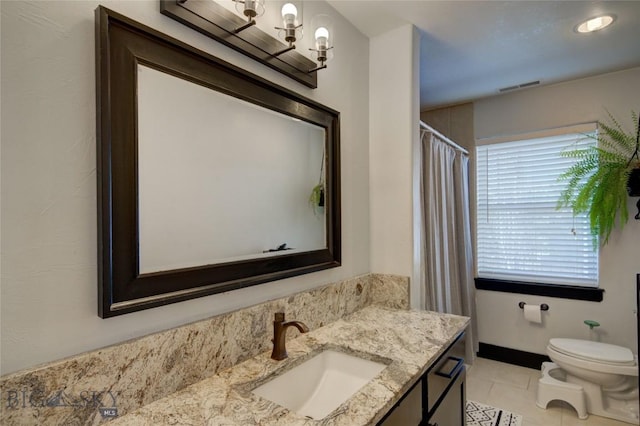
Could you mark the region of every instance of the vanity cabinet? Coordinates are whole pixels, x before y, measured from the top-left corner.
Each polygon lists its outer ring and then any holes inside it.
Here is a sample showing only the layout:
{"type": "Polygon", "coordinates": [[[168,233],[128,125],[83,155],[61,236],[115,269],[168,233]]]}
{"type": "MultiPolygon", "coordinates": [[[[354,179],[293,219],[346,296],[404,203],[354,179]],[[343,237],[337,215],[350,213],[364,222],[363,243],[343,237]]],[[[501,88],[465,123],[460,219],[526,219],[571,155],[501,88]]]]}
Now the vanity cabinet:
{"type": "Polygon", "coordinates": [[[465,385],[466,373],[463,359],[451,356],[447,356],[440,365],[435,367],[427,376],[427,379],[422,381],[423,393],[427,393],[427,402],[428,410],[423,410],[426,420],[421,423],[421,425],[430,426],[465,425],[465,385]]]}
{"type": "Polygon", "coordinates": [[[384,426],[462,426],[466,424],[465,415],[466,391],[466,371],[463,359],[452,355],[454,346],[461,341],[463,334],[462,332],[447,349],[427,370],[416,384],[401,398],[399,402],[377,425],[384,426]]]}

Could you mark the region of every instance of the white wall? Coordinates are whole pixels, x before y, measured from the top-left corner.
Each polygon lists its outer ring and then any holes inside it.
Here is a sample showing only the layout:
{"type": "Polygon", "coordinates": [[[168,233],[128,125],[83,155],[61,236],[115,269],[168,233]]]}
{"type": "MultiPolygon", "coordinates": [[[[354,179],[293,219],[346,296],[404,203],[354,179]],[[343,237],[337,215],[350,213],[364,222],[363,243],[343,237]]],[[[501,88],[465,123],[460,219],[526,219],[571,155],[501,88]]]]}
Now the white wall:
{"type": "MultiPolygon", "coordinates": [[[[633,220],[637,198],[629,198],[630,220],[622,232],[614,231],[600,254],[600,287],[605,290],[602,303],[484,291],[477,291],[477,306],[479,325],[479,340],[485,343],[543,354],[550,337],[597,338],[605,342],[636,348],[635,286],[636,274],[640,273],[640,221],[633,220]],[[543,325],[534,325],[525,321],[521,310],[517,305],[519,301],[536,304],[547,303],[550,307],[549,312],[543,314],[543,325]],[[597,333],[591,335],[587,326],[582,323],[586,319],[592,319],[602,323],[597,333]]],[[[640,67],[627,70],[499,96],[475,102],[475,134],[477,139],[492,136],[516,134],[586,122],[607,121],[606,109],[631,131],[633,127],[630,111],[640,111],[640,67]]]]}
{"type": "MultiPolygon", "coordinates": [[[[418,143],[419,101],[419,72],[418,63],[419,41],[417,30],[411,25],[406,25],[370,39],[370,127],[371,245],[371,267],[373,272],[412,276],[414,251],[413,240],[413,213],[414,151],[418,143]]],[[[417,280],[411,279],[411,307],[420,306],[420,288],[417,280]]]]}
{"type": "MultiPolygon", "coordinates": [[[[1,370],[3,374],[172,327],[369,272],[369,121],[368,40],[324,2],[305,2],[305,24],[320,11],[336,16],[336,37],[335,58],[318,75],[318,89],[312,90],[160,14],[157,0],[139,1],[26,2],[22,1],[1,2],[2,108],[1,180],[2,184],[0,308],[1,322],[1,370]],[[342,225],[343,267],[104,320],[97,317],[96,131],[95,126],[94,12],[99,3],[105,6],[341,112],[342,198],[342,225]]],[[[312,39],[308,36],[299,43],[301,51],[307,51],[312,39]]]]}

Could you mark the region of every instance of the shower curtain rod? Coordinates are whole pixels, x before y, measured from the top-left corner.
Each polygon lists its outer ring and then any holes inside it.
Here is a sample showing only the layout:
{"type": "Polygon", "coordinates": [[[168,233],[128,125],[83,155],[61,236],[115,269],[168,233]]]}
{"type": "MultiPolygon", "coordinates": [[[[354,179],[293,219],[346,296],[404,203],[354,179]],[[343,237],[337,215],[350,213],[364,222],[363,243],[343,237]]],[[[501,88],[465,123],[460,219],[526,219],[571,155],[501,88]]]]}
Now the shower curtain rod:
{"type": "Polygon", "coordinates": [[[424,130],[434,134],[445,142],[453,147],[458,150],[468,155],[469,154],[468,150],[459,145],[430,126],[424,122],[425,121],[420,120],[420,129],[424,130]]]}

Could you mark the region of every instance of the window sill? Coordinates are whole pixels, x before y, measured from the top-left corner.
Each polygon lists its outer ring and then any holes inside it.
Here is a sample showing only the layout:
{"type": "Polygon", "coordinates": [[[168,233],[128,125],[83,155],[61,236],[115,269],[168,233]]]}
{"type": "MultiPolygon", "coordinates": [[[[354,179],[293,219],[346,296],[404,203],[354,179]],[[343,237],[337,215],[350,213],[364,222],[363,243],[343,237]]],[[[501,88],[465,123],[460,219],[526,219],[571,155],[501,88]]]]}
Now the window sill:
{"type": "Polygon", "coordinates": [[[475,289],[504,292],[544,296],[551,297],[599,302],[603,301],[603,296],[604,290],[599,288],[574,286],[552,284],[536,283],[532,283],[494,279],[482,278],[475,278],[475,289]]]}

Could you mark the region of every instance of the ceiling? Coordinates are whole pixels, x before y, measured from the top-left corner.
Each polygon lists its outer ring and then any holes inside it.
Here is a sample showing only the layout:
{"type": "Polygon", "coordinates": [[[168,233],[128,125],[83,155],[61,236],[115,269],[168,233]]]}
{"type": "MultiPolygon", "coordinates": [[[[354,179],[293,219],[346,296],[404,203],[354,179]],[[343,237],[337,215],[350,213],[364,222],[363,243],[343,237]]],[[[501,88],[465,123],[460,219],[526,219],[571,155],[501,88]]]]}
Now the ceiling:
{"type": "Polygon", "coordinates": [[[535,81],[543,85],[640,66],[640,0],[616,1],[445,1],[329,0],[330,4],[367,36],[373,37],[408,23],[415,25],[420,33],[420,88],[421,110],[454,104],[500,94],[499,89],[535,81]],[[610,27],[588,34],[580,34],[574,31],[575,26],[585,20],[604,13],[613,14],[617,17],[610,27]]]}

